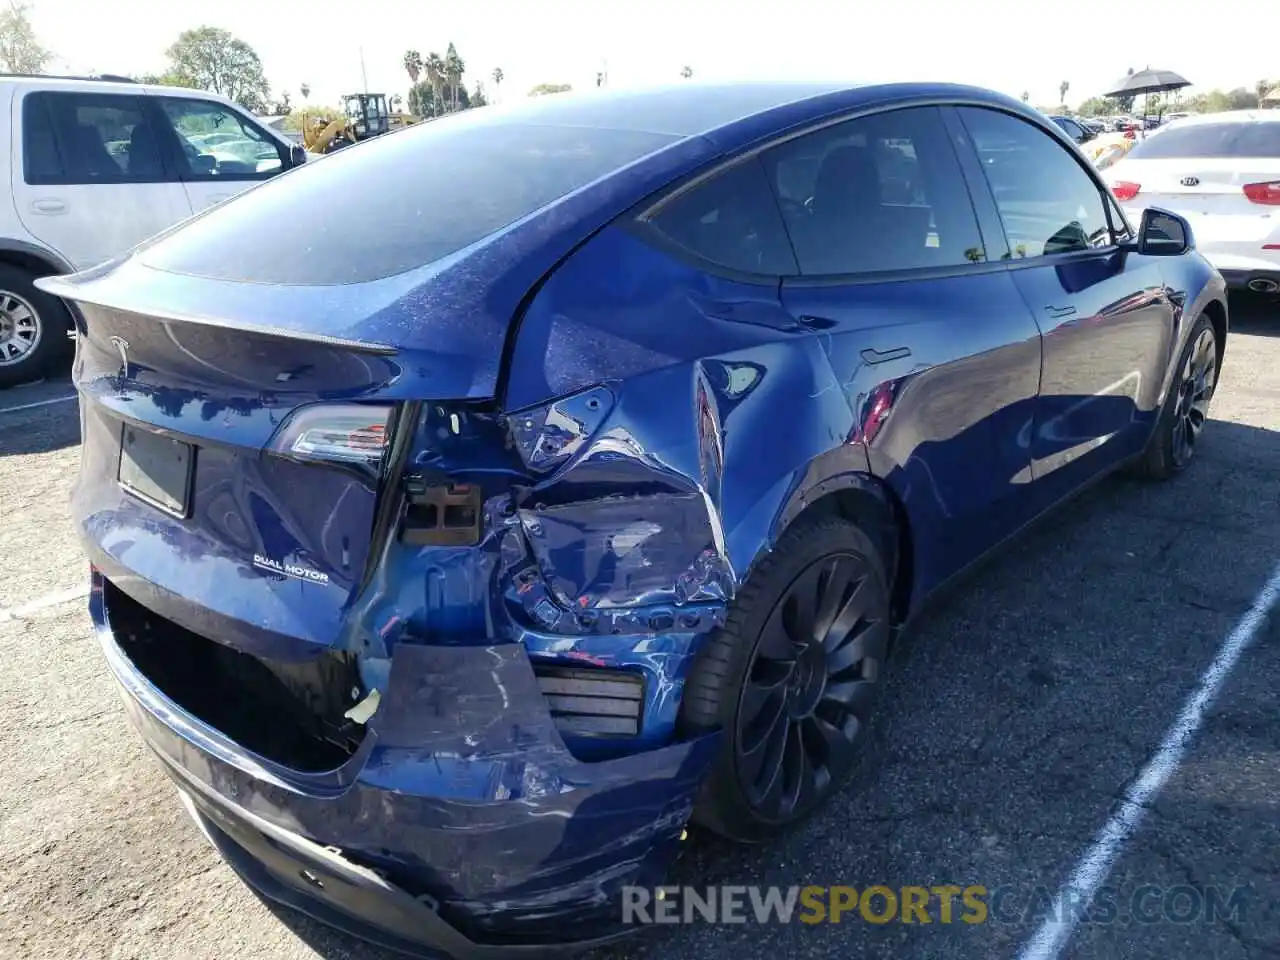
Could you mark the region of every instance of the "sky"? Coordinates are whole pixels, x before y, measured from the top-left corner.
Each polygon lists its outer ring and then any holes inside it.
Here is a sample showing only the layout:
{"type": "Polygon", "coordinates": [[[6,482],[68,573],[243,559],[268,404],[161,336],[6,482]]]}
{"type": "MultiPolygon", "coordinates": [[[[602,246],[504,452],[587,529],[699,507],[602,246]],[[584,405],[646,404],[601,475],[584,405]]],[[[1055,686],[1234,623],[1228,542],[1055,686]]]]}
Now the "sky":
{"type": "Polygon", "coordinates": [[[537,83],[567,83],[579,88],[594,86],[597,71],[606,70],[610,86],[641,86],[678,81],[682,66],[691,66],[696,80],[795,79],[870,81],[937,80],[978,84],[1018,96],[1027,91],[1033,104],[1057,104],[1059,82],[1070,82],[1069,104],[1103,92],[1128,69],[1148,66],[1177,70],[1200,88],[1252,86],[1262,78],[1280,81],[1280,49],[1272,29],[1250,29],[1266,0],[1069,0],[1063,3],[997,0],[900,0],[891,4],[852,0],[495,0],[292,0],[132,0],[127,5],[93,0],[30,0],[33,25],[42,43],[55,52],[57,71],[132,74],[162,71],[166,48],[183,29],[201,25],[222,26],[257,50],[275,95],[287,89],[297,104],[300,84],[309,83],[312,103],[337,104],[342,94],[361,91],[405,94],[410,82],[400,63],[407,48],[442,53],[452,40],[467,66],[467,86],[480,79],[492,97],[494,67],[505,72],[499,100],[523,95],[537,83]]]}

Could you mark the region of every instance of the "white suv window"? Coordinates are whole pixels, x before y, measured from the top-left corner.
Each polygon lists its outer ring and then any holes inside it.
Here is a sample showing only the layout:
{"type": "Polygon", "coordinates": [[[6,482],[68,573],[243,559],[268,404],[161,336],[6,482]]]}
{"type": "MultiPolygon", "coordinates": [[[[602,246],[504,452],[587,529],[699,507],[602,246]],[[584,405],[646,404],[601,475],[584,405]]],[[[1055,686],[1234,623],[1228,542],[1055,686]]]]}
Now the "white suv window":
{"type": "Polygon", "coordinates": [[[126,95],[70,92],[34,92],[23,99],[23,180],[30,185],[101,184],[109,183],[162,182],[167,179],[156,133],[140,98],[126,95]]]}
{"type": "Polygon", "coordinates": [[[164,97],[159,100],[178,137],[185,164],[181,174],[183,180],[242,180],[265,179],[281,172],[287,164],[286,156],[279,144],[237,112],[217,102],[186,98],[164,97]]]}

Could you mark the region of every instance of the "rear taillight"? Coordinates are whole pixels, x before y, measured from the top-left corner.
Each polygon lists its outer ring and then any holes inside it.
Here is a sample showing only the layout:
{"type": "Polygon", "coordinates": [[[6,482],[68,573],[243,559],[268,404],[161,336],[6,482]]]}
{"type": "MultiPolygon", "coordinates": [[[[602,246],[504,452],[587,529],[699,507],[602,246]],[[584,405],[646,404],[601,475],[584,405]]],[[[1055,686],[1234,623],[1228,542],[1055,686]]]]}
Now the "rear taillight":
{"type": "Polygon", "coordinates": [[[300,460],[344,463],[376,468],[380,465],[387,448],[387,429],[392,407],[385,405],[374,405],[335,403],[301,407],[279,428],[269,447],[272,452],[300,460]]]}
{"type": "Polygon", "coordinates": [[[1280,181],[1271,181],[1269,182],[1261,182],[1244,185],[1243,190],[1246,197],[1253,203],[1265,205],[1280,205],[1280,181]]]}
{"type": "Polygon", "coordinates": [[[1137,196],[1140,190],[1140,184],[1125,181],[1117,182],[1112,185],[1112,191],[1115,197],[1119,201],[1128,201],[1137,196]]]}
{"type": "Polygon", "coordinates": [[[527,468],[540,473],[554,470],[578,453],[607,417],[613,406],[613,395],[607,388],[598,386],[544,405],[510,414],[508,418],[510,436],[527,468]]]}

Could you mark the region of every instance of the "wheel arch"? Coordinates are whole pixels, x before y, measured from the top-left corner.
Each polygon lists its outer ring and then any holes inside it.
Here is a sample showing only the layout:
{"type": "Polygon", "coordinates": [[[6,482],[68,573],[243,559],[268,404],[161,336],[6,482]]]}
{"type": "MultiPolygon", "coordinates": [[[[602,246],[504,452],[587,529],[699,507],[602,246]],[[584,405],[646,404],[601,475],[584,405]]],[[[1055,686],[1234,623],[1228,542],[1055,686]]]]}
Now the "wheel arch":
{"type": "Polygon", "coordinates": [[[64,275],[74,272],[74,267],[59,255],[48,249],[28,242],[11,239],[0,239],[0,263],[5,263],[28,271],[37,277],[49,275],[64,275]]]}
{"type": "Polygon", "coordinates": [[[815,459],[779,513],[769,540],[774,544],[790,527],[830,516],[838,516],[856,523],[880,546],[889,576],[894,618],[898,622],[904,621],[913,603],[913,547],[910,521],[905,507],[889,485],[871,472],[864,449],[859,445],[847,445],[815,459]]]}

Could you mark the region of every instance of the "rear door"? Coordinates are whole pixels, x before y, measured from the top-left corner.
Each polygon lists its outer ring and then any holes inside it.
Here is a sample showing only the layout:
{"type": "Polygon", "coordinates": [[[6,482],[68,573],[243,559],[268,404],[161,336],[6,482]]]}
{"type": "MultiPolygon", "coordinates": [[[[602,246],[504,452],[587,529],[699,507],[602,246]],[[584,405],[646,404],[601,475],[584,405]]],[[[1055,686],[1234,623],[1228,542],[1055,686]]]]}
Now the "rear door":
{"type": "Polygon", "coordinates": [[[914,107],[853,119],[784,143],[766,152],[761,160],[780,200],[801,273],[782,282],[782,301],[796,319],[820,331],[836,376],[832,388],[843,390],[861,424],[849,440],[866,444],[874,471],[892,485],[913,519],[918,580],[926,590],[1019,526],[1024,518],[1030,454],[1027,444],[1040,374],[1040,337],[1035,322],[999,259],[988,251],[951,138],[938,107],[914,107]]]}
{"type": "Polygon", "coordinates": [[[23,226],[36,238],[82,270],[120,254],[191,214],[187,198],[173,170],[165,161],[142,97],[89,90],[32,91],[16,95],[13,104],[13,198],[23,226]]]}
{"type": "Polygon", "coordinates": [[[193,97],[156,95],[152,99],[160,108],[171,162],[176,168],[192,210],[198,213],[288,169],[290,165],[289,148],[240,112],[218,101],[193,97]]]}
{"type": "Polygon", "coordinates": [[[1043,372],[1031,448],[1033,471],[1038,480],[1063,472],[1041,487],[1049,499],[1141,449],[1157,407],[1163,378],[1175,340],[1175,311],[1164,283],[1159,260],[1119,249],[1128,228],[1115,216],[1112,201],[1079,153],[1028,119],[990,108],[956,108],[978,157],[988,193],[983,202],[994,202],[1008,240],[1013,280],[1044,333],[1043,372]]]}

